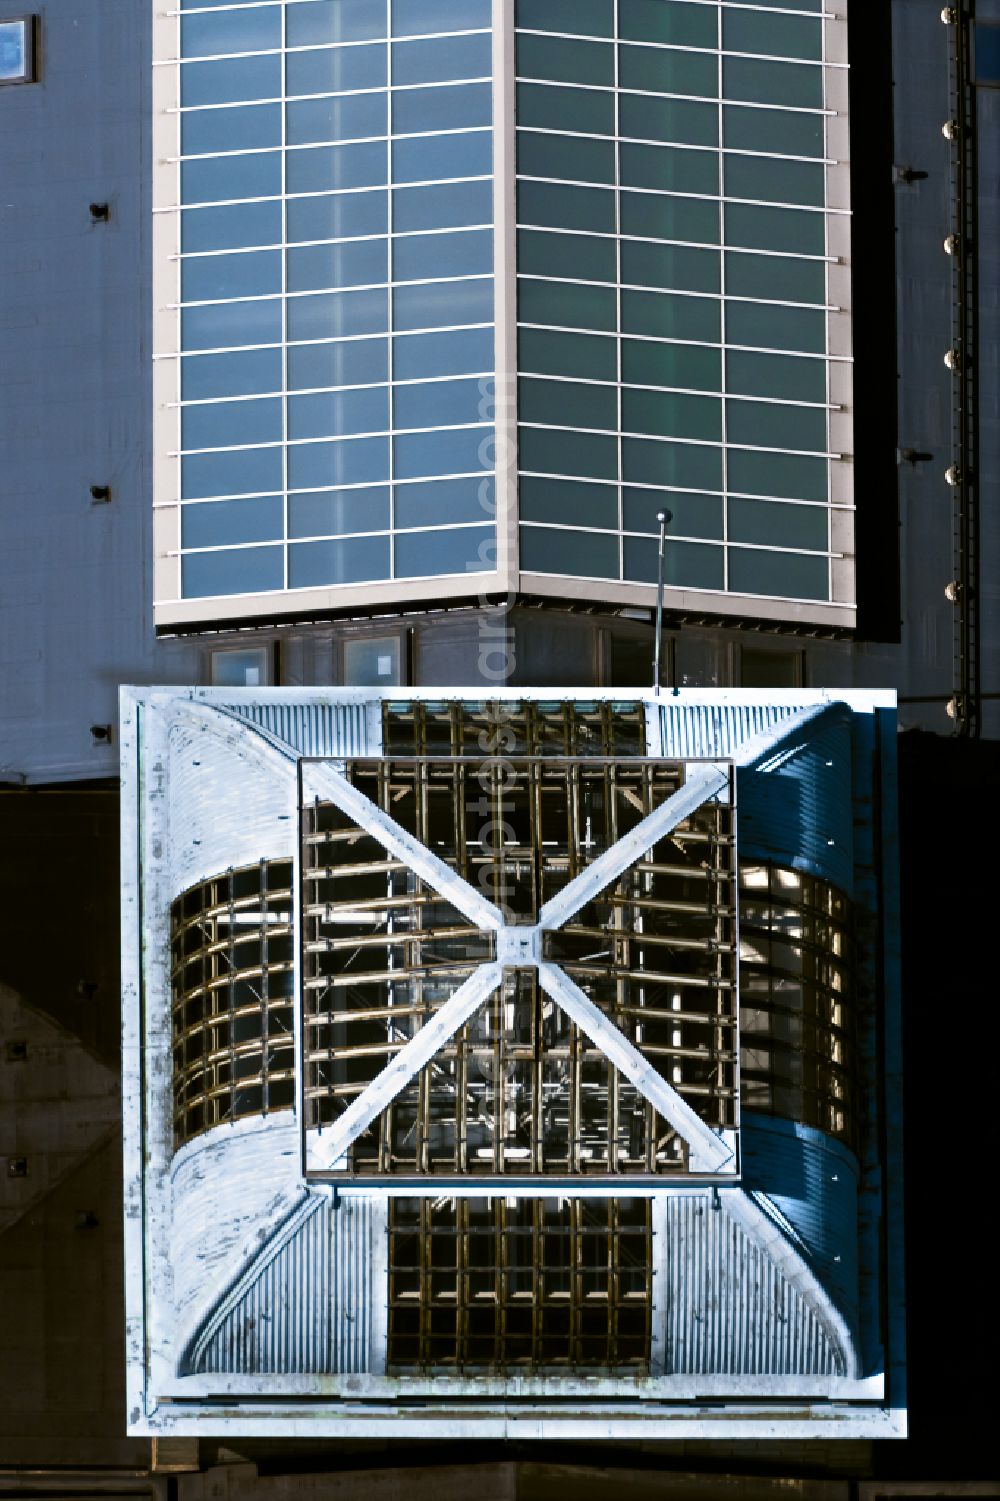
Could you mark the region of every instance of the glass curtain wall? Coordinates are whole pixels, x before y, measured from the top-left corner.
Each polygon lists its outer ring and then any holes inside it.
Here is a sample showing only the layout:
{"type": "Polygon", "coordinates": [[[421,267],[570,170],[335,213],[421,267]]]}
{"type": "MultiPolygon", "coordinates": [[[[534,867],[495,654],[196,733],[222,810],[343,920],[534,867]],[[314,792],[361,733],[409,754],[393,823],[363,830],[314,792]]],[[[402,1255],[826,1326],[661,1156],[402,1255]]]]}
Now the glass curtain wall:
{"type": "Polygon", "coordinates": [[[485,570],[494,568],[493,327],[492,41],[490,0],[288,0],[281,4],[206,5],[184,0],[180,23],[181,380],[180,447],[182,598],[236,595],[485,570]]]}
{"type": "Polygon", "coordinates": [[[824,602],[831,596],[828,333],[828,216],[826,205],[827,112],[826,64],[821,0],[772,0],[768,6],[707,0],[517,0],[520,541],[522,571],[604,580],[655,582],[657,511],[672,511],[666,578],[672,586],[824,602]]]}

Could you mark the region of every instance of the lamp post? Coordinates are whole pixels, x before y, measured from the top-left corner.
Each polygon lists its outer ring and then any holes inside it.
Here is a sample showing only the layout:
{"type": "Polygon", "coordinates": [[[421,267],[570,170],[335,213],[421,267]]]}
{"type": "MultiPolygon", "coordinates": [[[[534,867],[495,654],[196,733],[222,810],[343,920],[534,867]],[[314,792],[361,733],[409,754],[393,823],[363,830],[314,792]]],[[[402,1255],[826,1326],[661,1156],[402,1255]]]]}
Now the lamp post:
{"type": "Polygon", "coordinates": [[[653,685],[654,692],[658,694],[660,690],[660,675],[664,575],[665,541],[666,526],[672,521],[672,513],[668,510],[658,512],[659,534],[657,590],[655,636],[654,677],[653,685]]]}

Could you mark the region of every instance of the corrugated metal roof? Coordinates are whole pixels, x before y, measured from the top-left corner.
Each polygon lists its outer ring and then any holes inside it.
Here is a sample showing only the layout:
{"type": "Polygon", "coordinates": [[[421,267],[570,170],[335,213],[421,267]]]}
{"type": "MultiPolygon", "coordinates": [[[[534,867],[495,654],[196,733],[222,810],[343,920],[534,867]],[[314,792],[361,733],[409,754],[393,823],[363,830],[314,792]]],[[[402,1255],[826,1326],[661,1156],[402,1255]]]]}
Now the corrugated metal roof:
{"type": "Polygon", "coordinates": [[[729,757],[744,742],[767,731],[798,712],[801,706],[694,704],[681,700],[660,705],[660,714],[663,754],[669,757],[729,757]]]}
{"type": "Polygon", "coordinates": [[[226,705],[226,711],[257,727],[273,741],[281,742],[300,756],[361,756],[376,753],[378,748],[370,745],[366,703],[331,704],[296,702],[267,703],[226,705]]]}

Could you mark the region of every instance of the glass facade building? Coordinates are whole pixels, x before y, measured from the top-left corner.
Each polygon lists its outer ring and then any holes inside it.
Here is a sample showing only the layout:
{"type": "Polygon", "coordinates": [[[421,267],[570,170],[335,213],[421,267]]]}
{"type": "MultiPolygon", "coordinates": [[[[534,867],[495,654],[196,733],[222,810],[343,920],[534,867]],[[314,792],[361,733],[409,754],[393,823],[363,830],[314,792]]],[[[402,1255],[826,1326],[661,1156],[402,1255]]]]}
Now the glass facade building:
{"type": "Polygon", "coordinates": [[[668,602],[744,615],[852,625],[854,606],[846,19],[815,0],[766,6],[698,0],[310,0],[206,6],[201,0],[155,19],[156,585],[158,625],[505,592],[620,604],[649,604],[657,571],[656,513],[669,510],[668,602]]]}

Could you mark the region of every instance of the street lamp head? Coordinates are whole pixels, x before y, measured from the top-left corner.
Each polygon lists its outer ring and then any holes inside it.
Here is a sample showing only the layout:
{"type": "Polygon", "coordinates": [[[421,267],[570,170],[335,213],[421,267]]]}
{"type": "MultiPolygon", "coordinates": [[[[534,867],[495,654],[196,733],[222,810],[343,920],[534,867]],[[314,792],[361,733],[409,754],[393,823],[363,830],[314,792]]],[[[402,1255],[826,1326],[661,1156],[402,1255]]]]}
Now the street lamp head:
{"type": "Polygon", "coordinates": [[[668,510],[657,512],[657,522],[662,526],[669,525],[673,518],[672,512],[668,510]]]}

